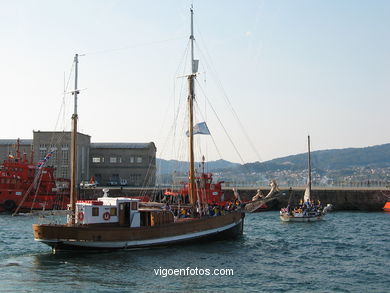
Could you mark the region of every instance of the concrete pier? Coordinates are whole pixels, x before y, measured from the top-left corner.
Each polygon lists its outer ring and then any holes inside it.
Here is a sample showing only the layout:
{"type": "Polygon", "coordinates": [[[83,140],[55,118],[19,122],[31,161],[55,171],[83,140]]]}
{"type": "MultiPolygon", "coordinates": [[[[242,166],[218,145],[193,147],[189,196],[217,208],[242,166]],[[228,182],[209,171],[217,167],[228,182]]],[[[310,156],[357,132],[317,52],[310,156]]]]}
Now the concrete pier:
{"type": "MultiPolygon", "coordinates": [[[[390,200],[390,188],[385,188],[367,187],[357,188],[317,187],[313,187],[312,196],[316,201],[319,200],[325,205],[329,203],[333,205],[334,210],[349,210],[372,211],[382,211],[386,201],[390,200]]],[[[121,188],[117,187],[110,187],[109,196],[115,197],[122,196],[144,196],[146,195],[150,197],[154,196],[158,198],[163,194],[165,188],[131,188],[125,187],[121,188]]],[[[277,210],[288,205],[289,199],[291,204],[298,204],[303,197],[305,187],[293,187],[291,193],[291,200],[289,194],[289,187],[280,187],[281,191],[287,194],[280,198],[270,202],[268,204],[273,210],[277,210]]],[[[103,196],[102,187],[91,189],[80,189],[80,199],[94,199],[103,196]]],[[[241,187],[238,191],[243,200],[250,200],[256,193],[257,188],[241,187]]],[[[231,188],[225,188],[225,199],[232,199],[233,193],[231,188]]],[[[269,187],[260,188],[265,196],[269,191],[269,187]]]]}
{"type": "MultiPolygon", "coordinates": [[[[351,188],[321,187],[314,187],[312,190],[312,197],[315,201],[320,200],[323,205],[329,204],[333,205],[334,210],[349,210],[372,211],[382,211],[384,205],[387,200],[390,200],[390,189],[370,188],[351,188]]],[[[269,206],[273,209],[277,210],[288,205],[289,201],[291,205],[297,205],[303,198],[305,187],[300,187],[292,188],[291,194],[288,188],[284,187],[279,189],[286,194],[286,195],[276,200],[269,202],[269,206]]],[[[244,189],[239,192],[241,193],[245,199],[250,199],[256,192],[256,190],[244,189]]],[[[262,189],[263,194],[267,194],[270,189],[262,189]]]]}

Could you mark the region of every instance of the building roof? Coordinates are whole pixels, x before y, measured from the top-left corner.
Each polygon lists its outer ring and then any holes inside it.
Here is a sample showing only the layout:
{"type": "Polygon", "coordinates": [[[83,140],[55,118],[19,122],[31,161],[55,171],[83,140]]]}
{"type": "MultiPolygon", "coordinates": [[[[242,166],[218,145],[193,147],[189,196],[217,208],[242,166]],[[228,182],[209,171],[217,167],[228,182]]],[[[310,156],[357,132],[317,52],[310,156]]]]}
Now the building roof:
{"type": "MultiPolygon", "coordinates": [[[[38,131],[33,130],[33,133],[50,134],[54,135],[55,134],[60,134],[64,133],[71,134],[71,131],[46,131],[36,130],[38,131]]],[[[77,135],[82,135],[84,136],[91,137],[90,135],[79,132],[77,132],[77,135]]]]}
{"type": "Polygon", "coordinates": [[[155,148],[155,146],[153,142],[148,142],[150,143],[91,143],[91,148],[96,148],[115,149],[147,149],[153,147],[155,148]]]}
{"type": "MultiPolygon", "coordinates": [[[[0,139],[0,145],[16,145],[17,141],[17,139],[0,139]]],[[[32,145],[33,141],[32,139],[20,139],[20,145],[32,145]]]]}

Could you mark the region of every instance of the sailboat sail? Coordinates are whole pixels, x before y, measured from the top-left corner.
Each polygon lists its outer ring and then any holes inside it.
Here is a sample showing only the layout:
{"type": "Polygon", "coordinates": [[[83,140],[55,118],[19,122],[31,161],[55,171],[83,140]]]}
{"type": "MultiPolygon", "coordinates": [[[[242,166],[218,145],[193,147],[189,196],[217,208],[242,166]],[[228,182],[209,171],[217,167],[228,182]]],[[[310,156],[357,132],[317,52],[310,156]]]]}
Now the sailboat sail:
{"type": "Polygon", "coordinates": [[[311,194],[309,185],[308,185],[305,190],[303,199],[305,203],[306,202],[310,202],[311,198],[311,194]]]}

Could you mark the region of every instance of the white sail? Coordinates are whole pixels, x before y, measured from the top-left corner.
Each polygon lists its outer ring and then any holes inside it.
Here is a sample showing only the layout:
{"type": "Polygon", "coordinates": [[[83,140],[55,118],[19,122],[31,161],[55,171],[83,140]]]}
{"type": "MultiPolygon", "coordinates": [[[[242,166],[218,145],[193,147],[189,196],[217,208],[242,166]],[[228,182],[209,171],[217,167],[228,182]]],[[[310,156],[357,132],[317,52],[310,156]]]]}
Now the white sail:
{"type": "Polygon", "coordinates": [[[310,202],[311,198],[310,190],[309,185],[308,185],[305,190],[304,195],[304,199],[303,197],[304,202],[310,202]]]}

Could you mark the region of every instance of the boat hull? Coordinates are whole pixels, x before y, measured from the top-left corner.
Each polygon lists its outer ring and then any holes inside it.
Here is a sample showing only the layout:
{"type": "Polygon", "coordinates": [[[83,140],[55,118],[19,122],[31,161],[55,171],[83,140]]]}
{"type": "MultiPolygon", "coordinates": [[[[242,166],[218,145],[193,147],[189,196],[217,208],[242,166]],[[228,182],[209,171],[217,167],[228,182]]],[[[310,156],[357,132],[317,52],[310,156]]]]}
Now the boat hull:
{"type": "Polygon", "coordinates": [[[280,215],[280,219],[285,222],[313,222],[323,220],[324,215],[314,216],[306,216],[298,217],[287,215],[280,215]]]}
{"type": "Polygon", "coordinates": [[[240,212],[235,212],[227,215],[187,221],[152,227],[129,228],[127,227],[104,227],[53,225],[33,225],[34,235],[35,240],[46,244],[57,250],[85,250],[108,249],[128,249],[145,248],[192,242],[210,241],[221,239],[232,239],[242,234],[243,230],[244,214],[240,212]]]}

